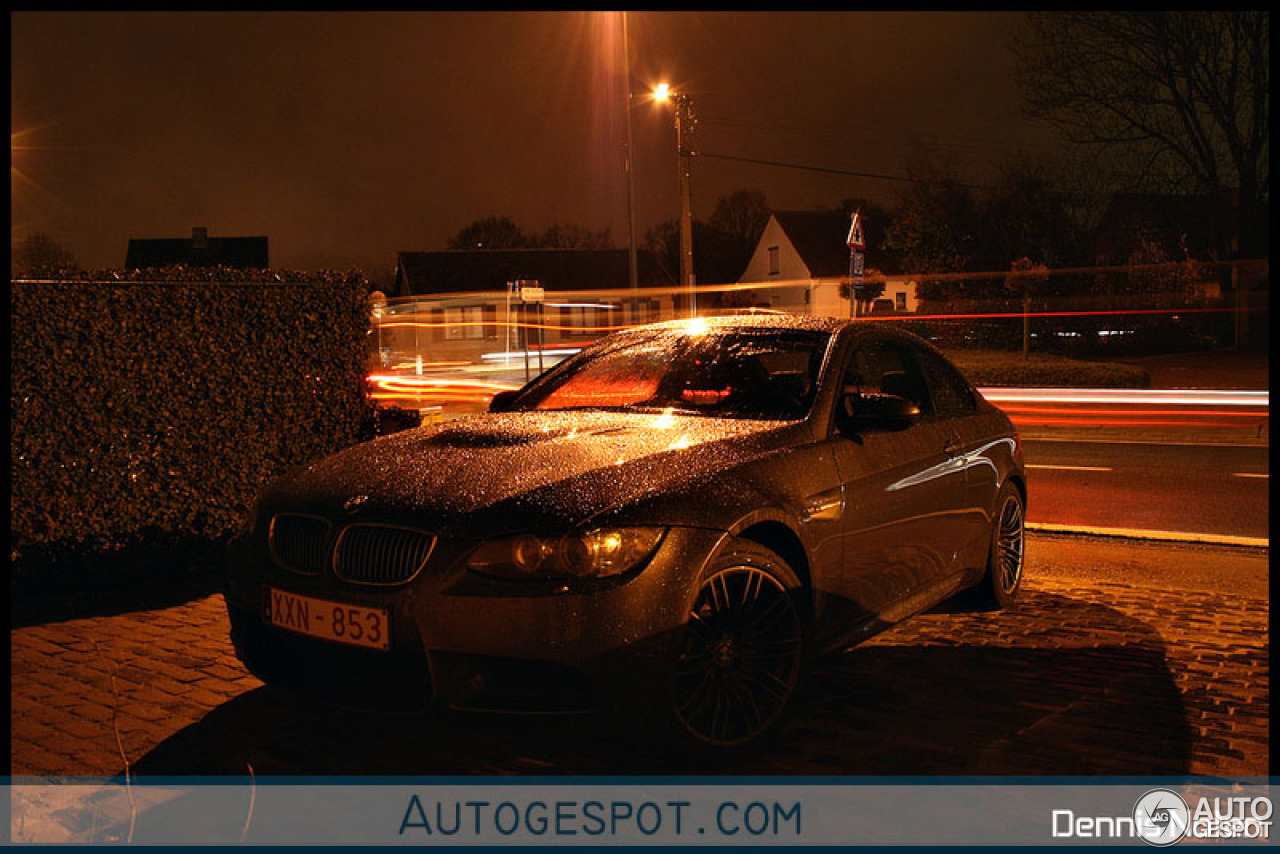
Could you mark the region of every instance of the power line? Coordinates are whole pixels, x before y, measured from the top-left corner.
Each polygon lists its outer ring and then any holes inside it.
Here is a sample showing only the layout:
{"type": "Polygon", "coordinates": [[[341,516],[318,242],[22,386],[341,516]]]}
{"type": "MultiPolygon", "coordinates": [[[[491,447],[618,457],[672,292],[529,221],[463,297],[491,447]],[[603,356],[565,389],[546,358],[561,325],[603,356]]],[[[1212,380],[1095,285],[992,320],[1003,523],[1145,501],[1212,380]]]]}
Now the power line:
{"type": "MultiPolygon", "coordinates": [[[[929,184],[928,180],[881,174],[812,166],[759,159],[709,153],[698,151],[697,156],[701,158],[708,158],[794,169],[901,182],[917,184],[929,184]]],[[[956,182],[969,189],[985,189],[985,185],[974,185],[961,182],[956,182]]]]}
{"type": "MultiPolygon", "coordinates": [[[[885,134],[879,125],[861,125],[855,129],[837,129],[827,130],[778,127],[742,119],[713,116],[702,119],[700,123],[734,129],[746,129],[765,132],[775,138],[781,135],[788,135],[806,141],[818,138],[837,140],[844,144],[860,141],[862,145],[874,144],[898,147],[902,146],[902,133],[885,134]]],[[[1004,141],[949,132],[944,136],[934,129],[925,137],[916,137],[913,142],[950,152],[960,149],[966,149],[974,153],[997,154],[1023,153],[1029,150],[1048,150],[1048,146],[1020,141],[1004,141]]]]}

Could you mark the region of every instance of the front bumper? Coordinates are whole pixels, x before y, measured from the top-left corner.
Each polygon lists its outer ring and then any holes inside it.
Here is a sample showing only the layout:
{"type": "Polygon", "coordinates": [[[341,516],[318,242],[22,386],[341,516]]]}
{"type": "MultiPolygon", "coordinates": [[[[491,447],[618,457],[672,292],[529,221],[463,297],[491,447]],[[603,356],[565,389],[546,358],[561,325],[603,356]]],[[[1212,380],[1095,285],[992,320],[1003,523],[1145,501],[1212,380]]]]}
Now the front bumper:
{"type": "Polygon", "coordinates": [[[673,638],[684,625],[698,576],[725,533],[708,529],[672,528],[646,566],[633,576],[576,589],[561,585],[482,578],[466,571],[461,564],[470,547],[442,548],[418,578],[398,588],[373,588],[345,583],[328,574],[302,576],[277,567],[264,550],[247,539],[234,541],[228,552],[230,572],[226,596],[236,653],[259,679],[347,707],[413,711],[433,705],[466,710],[575,712],[634,708],[653,699],[655,681],[664,673],[673,638]],[[266,587],[352,605],[387,609],[391,615],[391,650],[366,650],[271,627],[265,617],[266,587]]]}

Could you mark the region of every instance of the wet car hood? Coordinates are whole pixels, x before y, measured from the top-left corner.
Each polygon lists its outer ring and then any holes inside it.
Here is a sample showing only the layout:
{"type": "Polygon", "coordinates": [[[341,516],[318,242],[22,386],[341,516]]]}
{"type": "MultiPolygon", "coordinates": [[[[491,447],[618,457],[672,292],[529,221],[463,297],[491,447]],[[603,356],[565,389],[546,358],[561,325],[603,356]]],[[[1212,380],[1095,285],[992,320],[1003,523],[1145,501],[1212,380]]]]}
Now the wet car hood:
{"type": "Polygon", "coordinates": [[[575,411],[487,414],[436,427],[412,429],[350,448],[282,478],[264,493],[264,510],[312,512],[334,519],[380,520],[425,527],[460,536],[484,537],[519,531],[548,530],[581,523],[599,514],[690,485],[794,443],[804,423],[692,416],[575,411]],[[359,508],[349,511],[343,506],[358,496],[359,508]]]}

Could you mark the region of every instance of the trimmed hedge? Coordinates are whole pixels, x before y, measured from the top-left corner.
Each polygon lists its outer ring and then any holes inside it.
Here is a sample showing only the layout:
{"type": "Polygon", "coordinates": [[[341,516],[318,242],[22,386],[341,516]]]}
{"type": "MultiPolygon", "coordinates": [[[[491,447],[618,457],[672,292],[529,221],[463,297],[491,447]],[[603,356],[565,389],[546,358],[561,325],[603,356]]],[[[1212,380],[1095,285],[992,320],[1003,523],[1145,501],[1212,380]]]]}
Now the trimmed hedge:
{"type": "Polygon", "coordinates": [[[25,552],[88,554],[153,541],[218,540],[236,529],[258,489],[272,477],[358,441],[371,412],[366,385],[369,319],[366,284],[356,273],[309,282],[105,281],[12,282],[11,525],[15,559],[25,552]]]}
{"type": "MultiPolygon", "coordinates": [[[[1220,303],[1169,294],[1147,294],[1127,296],[1085,296],[1032,300],[1031,312],[1100,312],[1096,314],[1033,317],[1030,323],[1031,351],[1091,359],[1181,352],[1219,347],[1230,341],[1235,318],[1220,303]],[[1141,312],[1154,309],[1161,313],[1124,314],[1134,310],[1141,312]],[[1211,312],[1199,311],[1206,308],[1219,310],[1211,312]]],[[[953,319],[913,319],[910,328],[940,347],[950,349],[976,348],[1022,351],[1023,322],[1020,317],[969,317],[953,319]]],[[[1022,312],[1021,300],[954,300],[921,304],[920,314],[954,315],[1022,312]]]]}
{"type": "Polygon", "coordinates": [[[1129,388],[1149,388],[1150,378],[1146,370],[1132,365],[1104,362],[1078,360],[1060,356],[1030,353],[1025,361],[1019,353],[984,350],[944,349],[944,353],[956,364],[974,385],[981,387],[1040,387],[1129,388]]]}

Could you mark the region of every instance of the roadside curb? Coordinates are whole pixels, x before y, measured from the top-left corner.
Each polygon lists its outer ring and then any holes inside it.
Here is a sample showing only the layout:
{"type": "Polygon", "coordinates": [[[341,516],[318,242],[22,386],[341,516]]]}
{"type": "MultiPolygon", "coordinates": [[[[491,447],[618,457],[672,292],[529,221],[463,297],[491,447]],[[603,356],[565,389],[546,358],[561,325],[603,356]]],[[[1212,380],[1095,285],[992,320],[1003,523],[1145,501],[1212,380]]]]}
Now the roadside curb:
{"type": "Polygon", "coordinates": [[[1061,533],[1113,538],[1229,546],[1263,549],[1269,549],[1269,539],[1183,532],[1135,529],[1120,529],[1045,523],[1028,523],[1024,527],[1029,531],[1045,533],[1061,533]]]}

